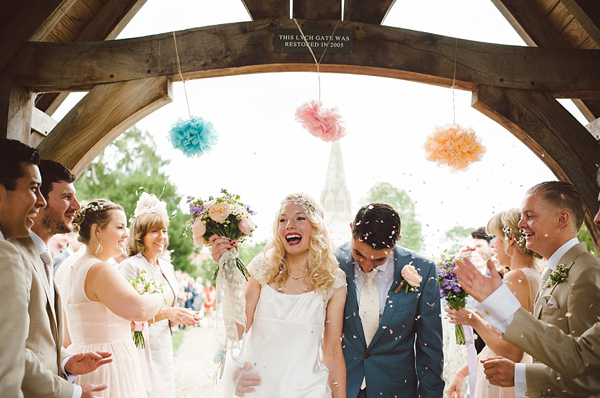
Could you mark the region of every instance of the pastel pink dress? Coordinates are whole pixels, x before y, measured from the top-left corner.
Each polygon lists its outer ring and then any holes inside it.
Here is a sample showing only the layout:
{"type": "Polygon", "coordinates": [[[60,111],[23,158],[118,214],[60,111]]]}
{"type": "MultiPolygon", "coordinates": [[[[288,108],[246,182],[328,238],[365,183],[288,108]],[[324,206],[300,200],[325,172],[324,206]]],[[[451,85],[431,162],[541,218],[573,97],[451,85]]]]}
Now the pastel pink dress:
{"type": "Polygon", "coordinates": [[[112,352],[113,361],[88,374],[77,377],[75,384],[108,384],[107,390],[93,393],[98,397],[123,398],[147,398],[142,377],[138,353],[133,341],[132,336],[130,321],[114,314],[102,303],[89,300],[85,293],[85,282],[89,269],[100,260],[93,258],[82,258],[74,265],[70,275],[70,292],[67,299],[67,306],[69,330],[72,342],[69,351],[74,353],[98,351],[112,352]]]}

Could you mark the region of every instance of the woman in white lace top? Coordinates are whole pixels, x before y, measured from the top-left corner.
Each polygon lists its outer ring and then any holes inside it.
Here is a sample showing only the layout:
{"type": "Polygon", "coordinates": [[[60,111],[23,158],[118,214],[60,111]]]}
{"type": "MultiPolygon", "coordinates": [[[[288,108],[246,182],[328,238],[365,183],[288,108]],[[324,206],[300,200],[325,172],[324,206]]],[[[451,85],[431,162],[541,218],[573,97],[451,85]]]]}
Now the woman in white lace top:
{"type": "MultiPolygon", "coordinates": [[[[341,341],[344,308],[346,296],[346,278],[334,256],[334,249],[324,222],[323,211],[319,204],[305,193],[288,195],[283,201],[273,225],[273,239],[261,254],[254,258],[248,267],[251,274],[245,289],[248,338],[246,351],[241,360],[235,362],[228,358],[222,380],[225,385],[223,396],[230,397],[234,395],[256,397],[346,397],[346,373],[341,341]]],[[[235,245],[227,239],[212,237],[213,257],[217,262],[222,253],[235,245]]]]}

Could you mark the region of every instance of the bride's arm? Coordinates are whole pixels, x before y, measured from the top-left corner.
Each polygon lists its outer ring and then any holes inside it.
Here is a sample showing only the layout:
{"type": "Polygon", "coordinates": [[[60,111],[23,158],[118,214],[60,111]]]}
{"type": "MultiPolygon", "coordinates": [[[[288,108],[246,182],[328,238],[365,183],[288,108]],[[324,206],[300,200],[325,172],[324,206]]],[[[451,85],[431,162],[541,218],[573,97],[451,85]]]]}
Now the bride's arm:
{"type": "Polygon", "coordinates": [[[324,336],[323,360],[329,372],[329,385],[332,391],[333,398],[346,397],[346,369],[341,342],[344,309],[346,298],[346,287],[340,287],[335,290],[327,306],[324,336]]]}
{"type": "MultiPolygon", "coordinates": [[[[253,322],[254,313],[260,296],[261,286],[256,279],[251,276],[247,280],[245,287],[246,311],[246,327],[245,331],[247,332],[250,328],[253,322]]],[[[238,325],[238,333],[240,338],[243,331],[240,325],[238,325]]]]}

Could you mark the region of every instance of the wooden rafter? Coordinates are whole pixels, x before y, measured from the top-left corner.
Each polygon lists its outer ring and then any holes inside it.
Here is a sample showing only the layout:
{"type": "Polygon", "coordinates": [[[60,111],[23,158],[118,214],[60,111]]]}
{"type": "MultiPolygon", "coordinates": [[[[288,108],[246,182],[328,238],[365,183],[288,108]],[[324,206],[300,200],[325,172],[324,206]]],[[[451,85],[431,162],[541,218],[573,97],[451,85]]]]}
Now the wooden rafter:
{"type": "Polygon", "coordinates": [[[98,154],[124,131],[142,118],[171,101],[172,83],[167,77],[155,77],[134,81],[97,86],[72,109],[39,145],[40,152],[43,157],[60,162],[73,171],[77,175],[83,172],[85,168],[98,154]]]}
{"type": "Polygon", "coordinates": [[[597,0],[561,0],[561,2],[585,30],[598,46],[600,46],[600,9],[597,0]]]}
{"type": "Polygon", "coordinates": [[[360,0],[345,0],[344,7],[344,21],[351,21],[375,24],[381,24],[395,2],[395,0],[372,0],[368,1],[360,0]]]}
{"type": "Polygon", "coordinates": [[[253,20],[268,19],[288,19],[290,16],[290,4],[289,0],[241,0],[250,16],[253,20]]]}
{"type": "Polygon", "coordinates": [[[597,200],[599,189],[596,183],[596,174],[600,160],[600,145],[580,123],[552,97],[548,94],[486,86],[481,86],[474,91],[473,107],[504,126],[535,153],[560,180],[572,183],[584,198],[586,210],[586,224],[595,243],[596,249],[600,249],[600,231],[594,225],[593,218],[598,209],[597,200]]]}
{"type": "Polygon", "coordinates": [[[24,43],[31,39],[35,39],[34,34],[41,29],[51,29],[59,20],[65,8],[67,8],[76,0],[46,0],[42,1],[30,0],[24,0],[12,5],[12,9],[3,8],[2,13],[8,13],[12,14],[12,18],[0,28],[0,71],[4,68],[9,61],[24,43]]]}
{"type": "MultiPolygon", "coordinates": [[[[521,37],[529,46],[534,46],[550,48],[570,48],[570,44],[565,39],[546,18],[546,11],[535,7],[536,3],[531,1],[513,0],[492,0],[492,1],[521,37]]],[[[589,121],[594,119],[600,117],[600,101],[596,100],[590,100],[574,99],[575,104],[589,121]]]]}
{"type": "Polygon", "coordinates": [[[298,19],[321,20],[341,20],[341,0],[297,0],[293,2],[293,17],[298,19]]]}
{"type": "MultiPolygon", "coordinates": [[[[582,98],[600,98],[600,50],[569,50],[533,48],[482,43],[396,28],[342,21],[338,28],[354,31],[354,52],[343,56],[326,54],[322,62],[321,71],[390,77],[450,87],[453,81],[455,50],[457,55],[456,87],[471,90],[478,84],[547,92],[557,97],[582,98]]],[[[174,81],[179,79],[172,33],[141,38],[103,42],[77,43],[27,43],[15,58],[12,68],[14,78],[23,85],[36,91],[86,90],[98,84],[140,79],[146,76],[170,76],[174,81]]],[[[309,53],[274,53],[273,36],[277,29],[294,27],[293,21],[261,20],[250,22],[199,28],[178,32],[177,41],[183,74],[186,79],[253,73],[289,71],[314,71],[314,66],[309,53]]],[[[336,21],[310,21],[310,28],[331,29],[336,21]]]]}

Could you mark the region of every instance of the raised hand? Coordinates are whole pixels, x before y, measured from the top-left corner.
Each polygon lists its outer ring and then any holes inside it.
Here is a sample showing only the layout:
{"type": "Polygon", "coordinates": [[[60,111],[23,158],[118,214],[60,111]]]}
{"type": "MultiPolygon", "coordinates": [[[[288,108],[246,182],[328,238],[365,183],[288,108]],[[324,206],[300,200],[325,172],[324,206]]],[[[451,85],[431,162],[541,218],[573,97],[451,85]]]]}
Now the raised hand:
{"type": "Polygon", "coordinates": [[[244,397],[246,393],[250,393],[255,391],[255,387],[260,385],[261,379],[259,375],[255,373],[251,373],[253,369],[252,365],[250,363],[246,362],[243,368],[238,368],[234,371],[233,376],[233,380],[236,386],[235,391],[235,395],[239,397],[244,397]]]}
{"type": "Polygon", "coordinates": [[[92,398],[94,397],[93,392],[103,391],[107,388],[107,384],[95,385],[88,384],[86,385],[82,385],[82,393],[81,398],[92,398]]]}
{"type": "Polygon", "coordinates": [[[238,247],[239,242],[226,238],[220,236],[215,234],[210,237],[209,240],[211,244],[211,252],[213,260],[218,263],[221,256],[225,252],[238,247]]]}
{"type": "Polygon", "coordinates": [[[65,365],[66,372],[73,375],[81,375],[89,373],[95,370],[102,365],[112,362],[111,353],[109,352],[103,352],[97,351],[95,352],[81,353],[71,356],[65,365]]]}
{"type": "Polygon", "coordinates": [[[446,315],[450,323],[455,324],[474,326],[475,322],[476,324],[477,315],[474,311],[461,307],[458,312],[449,306],[445,308],[446,315]]]}
{"type": "Polygon", "coordinates": [[[496,289],[502,285],[502,280],[495,268],[493,261],[489,260],[486,262],[491,276],[484,276],[479,272],[468,258],[464,258],[455,261],[456,267],[453,272],[458,276],[460,283],[464,290],[478,301],[481,302],[491,295],[496,289]]]}
{"type": "Polygon", "coordinates": [[[502,387],[510,387],[514,386],[514,381],[515,363],[508,359],[501,357],[494,357],[482,361],[486,378],[491,384],[502,387]]]}

